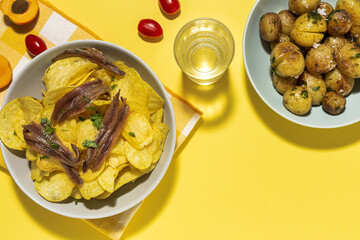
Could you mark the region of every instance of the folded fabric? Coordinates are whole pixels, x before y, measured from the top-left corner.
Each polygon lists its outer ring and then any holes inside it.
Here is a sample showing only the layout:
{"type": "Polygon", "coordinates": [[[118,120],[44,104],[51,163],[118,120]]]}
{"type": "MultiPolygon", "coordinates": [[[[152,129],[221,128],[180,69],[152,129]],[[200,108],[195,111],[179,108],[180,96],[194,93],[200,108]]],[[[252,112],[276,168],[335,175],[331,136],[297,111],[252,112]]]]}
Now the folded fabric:
{"type": "MultiPolygon", "coordinates": [[[[40,36],[46,43],[49,48],[59,44],[74,40],[87,39],[101,39],[97,35],[77,22],[62,13],[49,3],[43,0],[39,0],[39,16],[32,28],[28,29],[28,33],[34,34],[40,36]]],[[[25,37],[24,33],[19,33],[10,23],[2,22],[0,29],[0,54],[5,56],[9,60],[13,70],[13,77],[17,75],[22,68],[32,59],[27,52],[25,45],[25,37]]],[[[194,128],[200,118],[202,113],[197,109],[167,88],[175,114],[177,131],[176,147],[175,151],[180,147],[194,128]]],[[[142,203],[139,204],[128,210],[120,214],[111,217],[98,219],[83,220],[93,227],[113,239],[119,239],[123,233],[130,220],[142,203]]],[[[0,90],[0,104],[2,104],[7,89],[0,90]]],[[[0,153],[0,167],[6,168],[2,155],[0,153]]],[[[0,16],[3,22],[4,17],[0,12],[0,16]]]]}

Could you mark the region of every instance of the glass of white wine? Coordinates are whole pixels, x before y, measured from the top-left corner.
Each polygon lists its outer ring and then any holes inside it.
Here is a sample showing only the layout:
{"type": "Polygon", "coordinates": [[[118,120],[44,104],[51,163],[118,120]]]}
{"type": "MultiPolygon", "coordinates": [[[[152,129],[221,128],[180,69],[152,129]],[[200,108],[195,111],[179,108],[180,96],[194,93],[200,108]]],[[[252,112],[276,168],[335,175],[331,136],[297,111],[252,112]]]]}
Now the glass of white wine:
{"type": "Polygon", "coordinates": [[[213,83],[220,79],[229,66],[233,58],[235,49],[234,42],[232,35],[228,28],[223,24],[215,19],[207,18],[200,18],[193,20],[183,26],[177,35],[174,44],[174,53],[177,63],[184,73],[193,81],[201,85],[208,85],[213,83]]]}

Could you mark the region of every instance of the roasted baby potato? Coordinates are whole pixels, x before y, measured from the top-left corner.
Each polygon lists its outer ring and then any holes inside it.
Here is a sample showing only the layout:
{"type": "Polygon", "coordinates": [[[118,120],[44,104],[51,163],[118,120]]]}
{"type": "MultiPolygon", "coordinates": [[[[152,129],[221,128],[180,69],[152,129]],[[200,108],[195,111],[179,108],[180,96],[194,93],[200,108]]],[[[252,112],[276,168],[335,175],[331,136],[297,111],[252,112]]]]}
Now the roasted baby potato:
{"type": "Polygon", "coordinates": [[[305,60],[306,70],[314,74],[321,74],[326,73],[330,71],[335,68],[336,64],[336,63],[333,56],[333,49],[327,45],[323,44],[321,44],[316,48],[312,48],[307,54],[305,60]]]}
{"type": "Polygon", "coordinates": [[[296,77],[300,76],[303,71],[304,71],[305,65],[304,57],[301,51],[295,44],[288,42],[284,42],[276,45],[271,53],[270,57],[271,65],[273,69],[279,76],[284,77],[296,77]]]}
{"type": "Polygon", "coordinates": [[[337,115],[343,112],[345,108],[346,103],[346,99],[341,95],[338,93],[334,91],[328,91],[322,101],[322,107],[324,111],[328,113],[333,115],[337,115]]]}
{"type": "Polygon", "coordinates": [[[343,36],[328,36],[324,42],[324,44],[325,44],[331,47],[334,51],[334,55],[335,57],[337,53],[345,44],[351,42],[343,36]]]}
{"type": "Polygon", "coordinates": [[[315,10],[319,5],[321,1],[319,0],[300,0],[302,1],[296,0],[289,0],[289,8],[292,13],[299,16],[312,10],[315,10]]]}
{"type": "Polygon", "coordinates": [[[320,105],[322,100],[325,95],[327,91],[326,85],[324,80],[323,79],[322,75],[315,75],[310,73],[306,71],[304,71],[304,73],[300,76],[299,80],[299,84],[302,86],[307,89],[307,90],[310,94],[312,98],[312,104],[313,106],[320,105]]]}
{"type": "Polygon", "coordinates": [[[290,36],[291,31],[294,26],[294,24],[296,20],[296,16],[295,16],[288,10],[283,10],[279,12],[278,15],[280,17],[281,21],[282,28],[281,33],[286,35],[290,36]]]}
{"type": "Polygon", "coordinates": [[[291,40],[289,36],[281,33],[278,39],[274,41],[270,42],[270,47],[272,51],[276,45],[277,44],[283,42],[291,42],[291,40]]]}
{"type": "Polygon", "coordinates": [[[347,43],[344,47],[339,50],[336,55],[336,62],[338,67],[340,71],[350,77],[355,78],[359,78],[360,76],[360,48],[358,44],[354,43],[347,43]]]}
{"type": "Polygon", "coordinates": [[[335,91],[342,95],[342,96],[346,96],[349,95],[352,90],[354,86],[354,78],[349,77],[344,74],[337,68],[336,68],[330,72],[325,74],[325,81],[328,91],[335,91]]]}
{"type": "Polygon", "coordinates": [[[329,15],[333,12],[334,8],[328,3],[326,2],[321,2],[317,9],[317,11],[323,18],[327,19],[329,15]]]}
{"type": "Polygon", "coordinates": [[[294,41],[297,44],[304,47],[311,47],[315,44],[319,44],[322,40],[324,38],[324,34],[327,30],[327,24],[325,19],[315,10],[304,14],[298,17],[291,32],[291,37],[294,41]]]}
{"type": "Polygon", "coordinates": [[[345,10],[343,9],[339,9],[330,14],[328,18],[328,33],[331,35],[336,36],[340,36],[345,34],[351,29],[352,23],[352,19],[351,15],[345,10]]]}
{"type": "Polygon", "coordinates": [[[270,12],[265,14],[261,17],[259,25],[260,33],[261,36],[264,40],[269,42],[274,41],[278,38],[279,38],[281,31],[282,27],[281,24],[281,20],[279,16],[275,13],[270,12]]]}
{"type": "Polygon", "coordinates": [[[282,95],[289,89],[297,85],[297,79],[293,77],[282,77],[278,75],[275,73],[273,73],[272,76],[272,80],[274,88],[282,95]]]}
{"type": "Polygon", "coordinates": [[[340,0],[337,2],[336,9],[343,9],[345,10],[351,15],[352,19],[352,26],[349,32],[349,33],[351,37],[355,37],[360,35],[360,1],[358,0],[340,0]]]}
{"type": "Polygon", "coordinates": [[[312,98],[307,89],[301,86],[296,86],[290,89],[289,89],[284,93],[283,98],[283,103],[286,108],[287,109],[291,112],[297,115],[303,115],[307,114],[310,110],[312,105],[312,98]]]}

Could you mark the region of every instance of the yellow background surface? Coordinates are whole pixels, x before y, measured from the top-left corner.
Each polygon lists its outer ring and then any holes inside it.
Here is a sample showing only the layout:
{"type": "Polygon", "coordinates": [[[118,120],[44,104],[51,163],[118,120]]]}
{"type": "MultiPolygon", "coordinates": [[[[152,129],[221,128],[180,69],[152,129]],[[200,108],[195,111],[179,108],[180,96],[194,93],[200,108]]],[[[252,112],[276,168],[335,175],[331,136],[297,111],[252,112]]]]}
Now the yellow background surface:
{"type": "MultiPolygon", "coordinates": [[[[246,75],[242,55],[242,39],[246,20],[255,1],[223,0],[181,0],[181,14],[175,19],[168,18],[161,13],[156,0],[76,0],[50,0],[52,4],[99,35],[102,39],[115,43],[132,51],[146,62],[155,72],[163,83],[204,112],[202,120],[185,145],[174,158],[166,175],[154,192],[149,196],[131,221],[122,238],[131,240],[158,239],[242,239],[250,240],[265,239],[360,239],[360,160],[358,156],[360,151],[360,123],[339,129],[319,130],[299,126],[280,117],[264,104],[252,87],[246,75]],[[197,17],[213,17],[224,23],[233,34],[236,46],[235,56],[229,70],[223,79],[211,87],[198,87],[183,75],[173,57],[172,47],[176,34],[185,23],[197,17]],[[147,42],[138,36],[137,25],[141,18],[153,18],[163,26],[164,36],[160,42],[147,42]]],[[[82,221],[59,216],[40,207],[23,194],[6,172],[0,170],[0,239],[74,239],[101,240],[107,238],[82,221]]]]}

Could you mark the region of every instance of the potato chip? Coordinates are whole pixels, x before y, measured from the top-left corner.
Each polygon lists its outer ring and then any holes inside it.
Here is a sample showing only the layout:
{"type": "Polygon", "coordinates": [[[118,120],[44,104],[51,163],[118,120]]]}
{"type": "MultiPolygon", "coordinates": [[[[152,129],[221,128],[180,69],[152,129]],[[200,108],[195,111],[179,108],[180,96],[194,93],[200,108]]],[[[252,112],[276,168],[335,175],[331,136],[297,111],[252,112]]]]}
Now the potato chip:
{"type": "Polygon", "coordinates": [[[105,164],[102,164],[102,165],[98,170],[94,171],[91,169],[87,169],[89,170],[84,173],[82,172],[84,171],[80,171],[80,176],[83,180],[84,182],[89,183],[93,181],[103,172],[105,168],[105,164]]]}
{"type": "Polygon", "coordinates": [[[70,80],[67,84],[67,86],[78,86],[84,83],[95,79],[90,77],[90,75],[96,70],[93,70],[91,71],[85,75],[83,76],[79,76],[79,78],[74,78],[76,79],[70,80]]]}
{"type": "Polygon", "coordinates": [[[21,97],[17,99],[20,101],[21,109],[22,109],[25,115],[25,124],[29,124],[30,122],[34,120],[37,115],[43,108],[42,104],[36,99],[35,99],[32,97],[21,97]]]}
{"type": "Polygon", "coordinates": [[[99,69],[101,70],[94,71],[92,75],[90,76],[92,77],[101,79],[103,82],[104,83],[108,85],[112,85],[110,84],[115,81],[116,76],[115,74],[108,71],[104,69],[99,69]]]}
{"type": "Polygon", "coordinates": [[[12,149],[21,150],[25,150],[26,146],[25,142],[20,139],[15,131],[15,128],[14,113],[16,113],[20,110],[21,112],[21,105],[18,99],[14,99],[7,104],[1,109],[0,114],[0,138],[3,143],[8,147],[12,149]]]}
{"type": "Polygon", "coordinates": [[[17,136],[25,143],[24,137],[23,134],[23,127],[21,126],[26,124],[24,111],[20,109],[16,112],[14,119],[13,117],[14,125],[14,129],[17,136]]]}
{"type": "Polygon", "coordinates": [[[153,113],[150,117],[150,121],[152,124],[157,123],[161,123],[163,118],[164,109],[162,108],[160,108],[160,109],[153,113]]]}
{"type": "Polygon", "coordinates": [[[80,185],[78,185],[79,190],[84,199],[88,200],[96,197],[103,193],[105,190],[102,188],[101,187],[97,180],[95,180],[93,181],[88,183],[86,182],[80,185]]]}
{"type": "Polygon", "coordinates": [[[109,106],[111,102],[111,100],[95,100],[91,105],[91,107],[94,107],[99,113],[104,115],[109,107],[109,106]]]}
{"type": "Polygon", "coordinates": [[[52,172],[49,177],[45,177],[39,182],[35,181],[35,188],[38,193],[44,198],[49,201],[54,202],[58,202],[64,200],[70,196],[75,185],[74,184],[69,178],[65,172],[52,172]]]}
{"type": "Polygon", "coordinates": [[[109,192],[113,192],[114,190],[114,182],[118,174],[118,171],[115,167],[115,169],[110,166],[107,166],[105,169],[97,179],[99,184],[105,191],[109,192]]]}
{"type": "Polygon", "coordinates": [[[138,111],[144,114],[144,116],[149,120],[150,115],[156,111],[164,106],[164,101],[149,84],[144,81],[143,80],[135,69],[127,66],[121,61],[117,61],[113,63],[126,73],[126,75],[118,81],[116,81],[117,85],[111,92],[112,96],[116,94],[119,89],[121,90],[120,95],[127,99],[127,103],[132,111],[138,111]]]}
{"type": "MultiPolygon", "coordinates": [[[[115,179],[114,190],[115,191],[127,183],[134,181],[138,178],[145,174],[135,169],[133,169],[129,166],[127,166],[120,171],[119,170],[118,177],[115,179]]],[[[96,197],[98,199],[104,199],[110,196],[112,193],[107,191],[96,197]]]]}
{"type": "Polygon", "coordinates": [[[61,161],[55,160],[57,159],[49,158],[49,157],[38,154],[38,157],[36,161],[36,164],[41,170],[50,172],[55,171],[65,171],[60,162],[61,161]]]}
{"type": "Polygon", "coordinates": [[[26,150],[26,157],[29,161],[33,161],[37,160],[38,155],[36,151],[35,151],[29,147],[27,147],[26,150]]]}
{"type": "Polygon", "coordinates": [[[123,164],[129,163],[128,162],[125,156],[125,151],[124,147],[125,141],[124,139],[120,137],[117,142],[113,147],[110,152],[108,158],[108,165],[114,168],[116,168],[123,164]]]}
{"type": "Polygon", "coordinates": [[[77,200],[82,198],[82,196],[79,190],[78,186],[75,186],[72,191],[71,196],[73,199],[77,199],[77,200]]]}
{"type": "Polygon", "coordinates": [[[150,123],[144,116],[144,115],[138,112],[130,112],[129,116],[122,132],[122,135],[134,148],[139,149],[143,149],[143,148],[151,143],[153,139],[153,130],[150,123]]]}
{"type": "Polygon", "coordinates": [[[45,74],[43,78],[43,81],[48,92],[61,87],[69,86],[69,82],[75,82],[80,79],[81,79],[87,75],[93,70],[98,68],[97,64],[93,63],[86,59],[78,57],[71,57],[69,58],[62,59],[55,62],[47,69],[45,74]]]}
{"type": "Polygon", "coordinates": [[[44,107],[46,107],[51,105],[55,105],[56,102],[67,93],[74,89],[74,87],[68,86],[63,86],[65,87],[60,87],[53,90],[47,92],[44,97],[43,99],[43,103],[44,107]]]}
{"type": "Polygon", "coordinates": [[[98,132],[97,128],[94,126],[93,125],[92,121],[88,119],[84,120],[86,121],[78,121],[77,124],[76,135],[77,133],[77,142],[76,146],[79,147],[80,150],[86,150],[87,148],[82,145],[85,140],[94,140],[98,132]]]}
{"type": "MultiPolygon", "coordinates": [[[[71,143],[75,145],[77,144],[77,137],[76,130],[77,124],[75,119],[70,119],[72,120],[67,120],[62,123],[56,125],[55,130],[56,135],[58,136],[60,141],[64,143],[71,143]]],[[[68,148],[71,149],[73,148],[68,148]]]]}
{"type": "Polygon", "coordinates": [[[39,168],[37,166],[35,161],[32,161],[30,166],[31,170],[31,178],[33,181],[37,181],[39,182],[45,177],[49,176],[50,172],[43,171],[39,168]]]}

